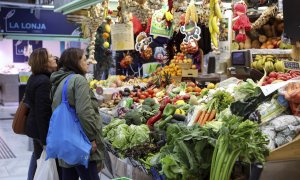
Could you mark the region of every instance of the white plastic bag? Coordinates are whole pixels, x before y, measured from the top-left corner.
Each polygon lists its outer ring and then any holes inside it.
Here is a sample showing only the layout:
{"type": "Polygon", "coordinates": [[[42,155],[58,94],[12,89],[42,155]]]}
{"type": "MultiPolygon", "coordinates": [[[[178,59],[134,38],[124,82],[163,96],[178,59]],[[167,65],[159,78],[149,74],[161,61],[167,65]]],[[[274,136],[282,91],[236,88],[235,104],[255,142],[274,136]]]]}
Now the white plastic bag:
{"type": "Polygon", "coordinates": [[[59,178],[56,165],[55,159],[50,159],[46,160],[46,150],[42,150],[44,151],[42,153],[40,159],[37,160],[37,168],[35,173],[34,180],[39,180],[43,179],[44,180],[59,180],[59,178]]]}

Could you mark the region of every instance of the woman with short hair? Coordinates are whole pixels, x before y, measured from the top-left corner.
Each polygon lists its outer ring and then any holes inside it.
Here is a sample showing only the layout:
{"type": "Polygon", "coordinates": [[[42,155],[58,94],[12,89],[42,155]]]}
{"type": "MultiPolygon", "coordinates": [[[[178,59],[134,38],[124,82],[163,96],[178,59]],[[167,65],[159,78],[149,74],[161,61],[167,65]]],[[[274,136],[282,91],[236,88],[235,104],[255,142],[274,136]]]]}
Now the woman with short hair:
{"type": "Polygon", "coordinates": [[[51,86],[50,77],[51,73],[57,70],[57,65],[54,57],[49,53],[47,49],[43,48],[39,48],[34,50],[30,56],[28,63],[31,67],[32,74],[29,79],[26,87],[24,103],[29,106],[30,110],[26,123],[25,128],[26,135],[33,138],[34,150],[30,164],[28,175],[28,180],[32,180],[34,176],[36,169],[36,160],[40,158],[43,148],[46,144],[46,139],[48,131],[49,126],[49,122],[52,114],[51,106],[50,93],[51,86]]]}

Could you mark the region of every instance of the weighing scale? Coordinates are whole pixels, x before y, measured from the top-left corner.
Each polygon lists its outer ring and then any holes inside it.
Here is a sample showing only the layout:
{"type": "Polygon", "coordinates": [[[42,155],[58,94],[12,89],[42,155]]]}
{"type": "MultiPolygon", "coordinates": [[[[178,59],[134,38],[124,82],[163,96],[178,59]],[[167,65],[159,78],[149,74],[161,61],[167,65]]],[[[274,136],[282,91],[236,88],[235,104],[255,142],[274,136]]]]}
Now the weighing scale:
{"type": "Polygon", "coordinates": [[[231,56],[229,68],[227,68],[228,72],[228,75],[231,77],[235,77],[239,79],[246,79],[251,77],[251,70],[250,66],[251,60],[251,55],[249,50],[235,50],[237,51],[232,51],[231,56]]]}

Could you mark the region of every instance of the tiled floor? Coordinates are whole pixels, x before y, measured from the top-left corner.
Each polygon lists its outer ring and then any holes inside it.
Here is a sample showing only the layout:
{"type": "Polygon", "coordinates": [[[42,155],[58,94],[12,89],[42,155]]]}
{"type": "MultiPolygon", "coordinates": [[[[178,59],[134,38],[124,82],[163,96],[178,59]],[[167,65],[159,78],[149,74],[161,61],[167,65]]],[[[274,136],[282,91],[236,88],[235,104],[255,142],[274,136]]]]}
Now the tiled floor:
{"type": "MultiPolygon", "coordinates": [[[[29,145],[29,139],[27,136],[14,134],[11,127],[12,122],[12,118],[13,118],[11,114],[15,113],[17,106],[12,106],[6,107],[0,106],[0,136],[5,142],[16,156],[16,158],[8,159],[0,159],[0,180],[27,180],[27,173],[32,152],[32,148],[29,145]]],[[[110,179],[105,176],[105,175],[101,174],[101,180],[106,180],[110,179]]]]}

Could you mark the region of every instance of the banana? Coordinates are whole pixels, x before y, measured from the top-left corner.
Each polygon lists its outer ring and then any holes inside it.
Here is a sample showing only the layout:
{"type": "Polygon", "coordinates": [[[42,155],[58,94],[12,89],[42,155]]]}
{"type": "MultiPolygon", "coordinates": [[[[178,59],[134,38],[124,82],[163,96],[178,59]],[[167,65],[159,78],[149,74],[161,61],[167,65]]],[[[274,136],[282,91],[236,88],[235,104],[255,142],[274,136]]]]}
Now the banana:
{"type": "Polygon", "coordinates": [[[196,8],[195,4],[191,2],[188,6],[186,12],[185,19],[185,23],[188,24],[190,20],[191,20],[196,23],[198,22],[198,17],[196,8]]]}
{"type": "Polygon", "coordinates": [[[219,3],[215,3],[215,7],[214,8],[216,16],[220,19],[222,19],[222,15],[221,10],[219,3]]]}
{"type": "Polygon", "coordinates": [[[219,36],[220,32],[219,27],[217,24],[218,20],[217,16],[214,16],[212,20],[212,27],[213,31],[217,33],[219,36]]]}
{"type": "Polygon", "coordinates": [[[218,44],[217,35],[214,31],[212,35],[211,33],[211,38],[212,42],[215,47],[218,47],[218,44]]]}
{"type": "Polygon", "coordinates": [[[277,60],[275,64],[274,65],[275,70],[279,72],[285,72],[285,69],[284,62],[280,60],[277,60]]]}
{"type": "Polygon", "coordinates": [[[212,18],[209,18],[209,23],[208,23],[210,35],[211,34],[213,33],[212,22],[212,18]]]}
{"type": "Polygon", "coordinates": [[[257,61],[257,62],[256,66],[258,70],[263,70],[264,66],[261,61],[257,61]]]}
{"type": "Polygon", "coordinates": [[[274,67],[272,62],[269,61],[265,62],[265,63],[264,67],[267,72],[271,72],[274,71],[274,67]]]}
{"type": "Polygon", "coordinates": [[[257,69],[257,61],[255,61],[251,63],[251,68],[256,69],[257,69]]]}

